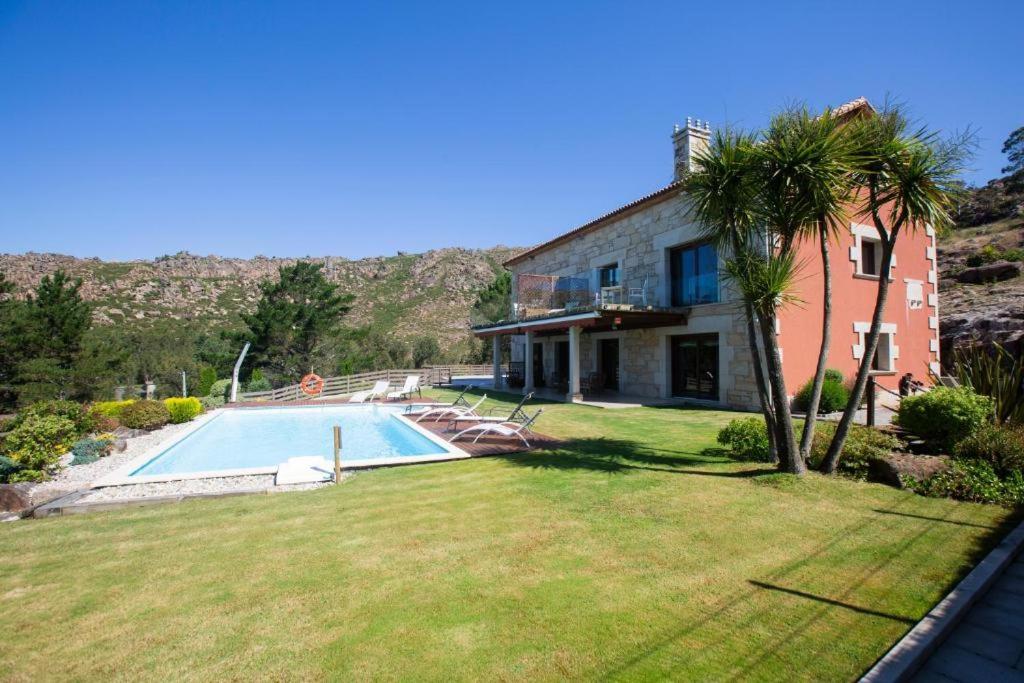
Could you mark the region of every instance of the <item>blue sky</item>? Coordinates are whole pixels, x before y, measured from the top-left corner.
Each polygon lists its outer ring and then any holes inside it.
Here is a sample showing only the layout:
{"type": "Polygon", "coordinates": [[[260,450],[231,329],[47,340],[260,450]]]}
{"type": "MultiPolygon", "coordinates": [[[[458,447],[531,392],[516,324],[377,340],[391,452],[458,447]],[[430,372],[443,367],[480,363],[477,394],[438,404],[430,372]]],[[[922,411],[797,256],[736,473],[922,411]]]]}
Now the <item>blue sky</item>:
{"type": "Polygon", "coordinates": [[[818,108],[864,95],[876,103],[894,94],[932,127],[948,130],[976,127],[981,147],[969,180],[981,183],[997,175],[1004,161],[999,148],[1010,131],[1024,124],[1024,70],[1019,46],[1024,2],[863,1],[858,3],[631,2],[539,3],[74,2],[1,0],[0,13],[0,252],[51,251],[110,259],[147,258],[180,250],[235,256],[328,254],[357,257],[450,246],[526,245],[540,241],[660,186],[671,178],[671,126],[689,116],[748,127],[760,126],[777,109],[796,100],[818,108]]]}

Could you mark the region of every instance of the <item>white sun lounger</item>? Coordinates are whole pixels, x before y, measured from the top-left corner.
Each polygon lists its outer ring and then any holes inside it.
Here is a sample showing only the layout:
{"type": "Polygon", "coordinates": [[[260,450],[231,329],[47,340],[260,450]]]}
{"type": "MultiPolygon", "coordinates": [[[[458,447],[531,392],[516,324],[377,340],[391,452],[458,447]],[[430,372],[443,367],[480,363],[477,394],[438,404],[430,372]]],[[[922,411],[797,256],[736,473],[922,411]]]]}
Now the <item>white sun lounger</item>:
{"type": "Polygon", "coordinates": [[[458,425],[460,422],[483,423],[493,423],[497,424],[508,423],[522,423],[528,420],[529,418],[524,409],[525,404],[532,399],[534,394],[531,392],[526,394],[512,410],[506,415],[495,415],[493,410],[487,415],[466,414],[453,416],[449,418],[449,423],[445,431],[458,431],[458,425]]]}
{"type": "Polygon", "coordinates": [[[407,414],[414,413],[421,413],[427,410],[444,407],[453,407],[458,406],[465,407],[469,407],[468,401],[464,398],[467,392],[472,391],[474,387],[471,385],[464,387],[457,397],[452,402],[439,402],[435,401],[429,402],[416,402],[405,404],[405,411],[407,414]]]}
{"type": "Polygon", "coordinates": [[[421,393],[419,384],[420,380],[419,375],[411,375],[406,377],[405,384],[401,390],[388,392],[386,396],[387,400],[399,400],[403,398],[411,398],[411,395],[415,392],[421,393]]]}
{"type": "Polygon", "coordinates": [[[425,412],[418,417],[416,421],[420,422],[429,417],[433,418],[436,421],[440,421],[442,418],[468,414],[476,415],[478,407],[486,400],[487,396],[485,393],[476,403],[469,407],[455,406],[444,406],[432,409],[425,412]]]}
{"type": "Polygon", "coordinates": [[[374,387],[371,390],[361,391],[354,394],[348,401],[354,403],[368,402],[386,395],[390,387],[389,381],[383,380],[375,383],[374,387]]]}
{"type": "Polygon", "coordinates": [[[523,432],[532,433],[529,429],[543,411],[543,409],[539,409],[534,415],[522,423],[509,422],[501,423],[486,423],[473,425],[455,434],[449,441],[452,442],[461,437],[476,433],[473,443],[477,442],[483,435],[492,434],[504,437],[518,437],[528,449],[530,445],[523,432]]]}

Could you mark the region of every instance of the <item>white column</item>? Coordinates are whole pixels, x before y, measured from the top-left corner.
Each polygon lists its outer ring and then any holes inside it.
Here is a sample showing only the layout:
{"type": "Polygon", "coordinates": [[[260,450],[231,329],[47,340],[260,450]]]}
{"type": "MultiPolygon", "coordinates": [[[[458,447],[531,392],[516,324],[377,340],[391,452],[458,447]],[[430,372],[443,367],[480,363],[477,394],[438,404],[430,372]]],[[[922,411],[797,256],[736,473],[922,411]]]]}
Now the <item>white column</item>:
{"type": "Polygon", "coordinates": [[[534,360],[533,356],[534,338],[534,333],[529,331],[525,335],[524,380],[524,394],[535,391],[534,382],[534,360]]]}
{"type": "Polygon", "coordinates": [[[581,328],[574,326],[569,328],[569,378],[567,400],[571,402],[582,400],[582,395],[580,391],[580,346],[581,328]]]}
{"type": "Polygon", "coordinates": [[[493,387],[496,391],[502,389],[501,363],[501,335],[494,335],[492,338],[492,365],[493,387]]]}

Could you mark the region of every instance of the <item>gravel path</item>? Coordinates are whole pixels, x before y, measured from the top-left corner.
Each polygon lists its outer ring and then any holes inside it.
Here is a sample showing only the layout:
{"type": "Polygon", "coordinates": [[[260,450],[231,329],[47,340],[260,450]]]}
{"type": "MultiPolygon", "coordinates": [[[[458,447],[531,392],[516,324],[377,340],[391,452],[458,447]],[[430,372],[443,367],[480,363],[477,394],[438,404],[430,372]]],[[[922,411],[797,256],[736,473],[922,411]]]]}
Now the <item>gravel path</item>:
{"type": "Polygon", "coordinates": [[[96,462],[84,465],[68,466],[72,456],[68,455],[62,458],[63,468],[50,480],[34,486],[31,491],[33,503],[39,504],[74,491],[91,488],[94,482],[121,467],[150,448],[162,442],[175,437],[182,431],[189,427],[189,423],[174,425],[168,425],[158,430],[127,439],[127,447],[125,451],[100,458],[96,462]]]}
{"type": "MultiPolygon", "coordinates": [[[[313,489],[332,484],[332,482],[309,483],[284,486],[274,486],[275,475],[267,474],[158,482],[105,487],[94,490],[77,501],[83,503],[193,494],[226,493],[236,491],[268,490],[273,493],[313,489]]],[[[345,474],[342,478],[347,478],[351,474],[345,474]]]]}

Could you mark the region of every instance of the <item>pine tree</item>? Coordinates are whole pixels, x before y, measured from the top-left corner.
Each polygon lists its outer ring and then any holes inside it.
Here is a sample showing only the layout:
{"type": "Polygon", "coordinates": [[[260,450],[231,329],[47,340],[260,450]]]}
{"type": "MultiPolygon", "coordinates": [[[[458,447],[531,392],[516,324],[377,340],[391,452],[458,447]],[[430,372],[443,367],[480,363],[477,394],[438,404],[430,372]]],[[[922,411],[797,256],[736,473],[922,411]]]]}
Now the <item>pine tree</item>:
{"type": "Polygon", "coordinates": [[[263,368],[269,378],[275,381],[298,381],[301,376],[316,369],[317,354],[326,340],[338,332],[341,320],[349,312],[353,296],[338,293],[338,286],[330,283],[324,276],[320,265],[301,261],[293,266],[280,267],[278,281],[266,281],[260,285],[261,296],[254,313],[241,315],[248,328],[244,338],[251,342],[250,357],[252,364],[263,368]]]}

